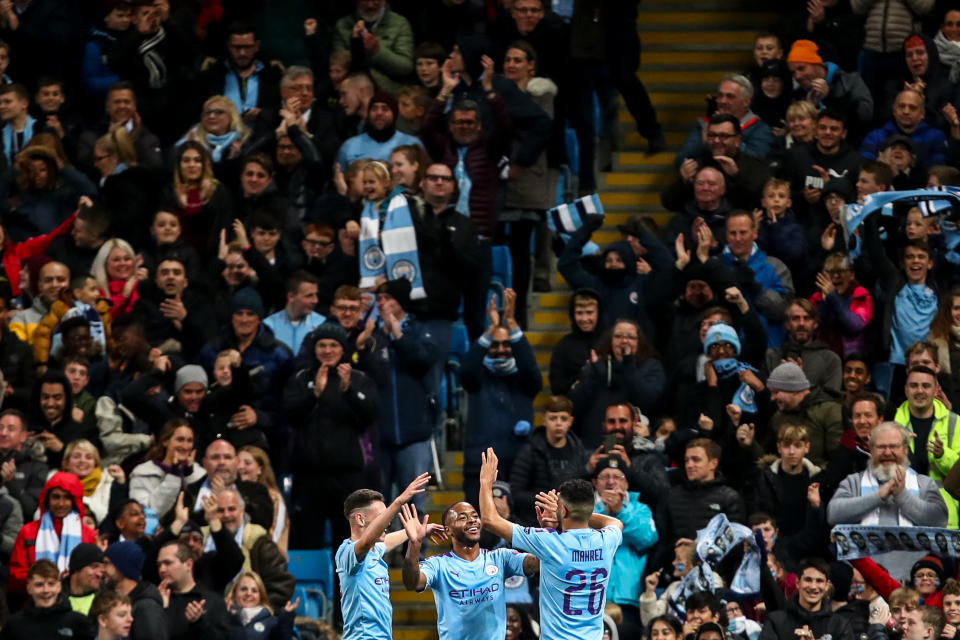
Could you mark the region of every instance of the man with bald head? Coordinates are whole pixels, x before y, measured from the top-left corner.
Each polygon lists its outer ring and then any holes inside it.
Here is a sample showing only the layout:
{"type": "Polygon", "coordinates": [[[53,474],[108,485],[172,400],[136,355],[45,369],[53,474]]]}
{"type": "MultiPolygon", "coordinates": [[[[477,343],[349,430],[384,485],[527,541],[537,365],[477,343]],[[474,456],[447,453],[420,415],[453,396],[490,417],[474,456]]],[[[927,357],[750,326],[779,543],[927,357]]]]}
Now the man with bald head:
{"type": "MultiPolygon", "coordinates": [[[[67,266],[58,262],[50,261],[43,265],[36,274],[37,280],[36,285],[31,281],[31,289],[38,294],[34,296],[31,306],[16,313],[10,323],[10,329],[23,341],[32,344],[36,328],[49,311],[51,304],[57,300],[69,285],[70,279],[70,272],[67,266]]],[[[31,276],[35,275],[31,270],[31,276]]]]}
{"type": "MultiPolygon", "coordinates": [[[[287,570],[287,560],[270,536],[268,528],[251,522],[247,522],[245,501],[237,489],[225,488],[215,495],[210,494],[206,496],[204,506],[211,511],[216,510],[216,517],[224,529],[231,534],[240,548],[244,558],[243,569],[255,571],[262,579],[272,606],[278,611],[291,599],[295,585],[295,579],[287,570]]],[[[204,552],[212,551],[216,548],[211,537],[210,527],[204,527],[202,531],[204,539],[204,552]]]]}
{"type": "Polygon", "coordinates": [[[864,140],[861,150],[863,156],[869,159],[878,159],[887,163],[883,150],[887,141],[894,136],[908,137],[914,156],[923,167],[946,164],[947,138],[943,131],[925,121],[925,107],[924,96],[914,89],[905,89],[898,94],[893,105],[892,118],[881,127],[870,132],[864,140]]]}
{"type": "MultiPolygon", "coordinates": [[[[451,541],[453,553],[433,556],[420,563],[419,558],[422,542],[428,531],[428,516],[419,519],[415,505],[402,505],[400,516],[409,540],[402,571],[405,588],[419,593],[429,587],[433,591],[438,614],[438,629],[441,640],[480,640],[502,637],[506,629],[506,604],[505,579],[515,576],[529,576],[539,571],[539,560],[530,554],[503,548],[482,552],[479,545],[482,528],[479,512],[469,502],[457,502],[446,510],[443,517],[444,531],[451,541]]],[[[546,514],[539,509],[541,526],[556,525],[556,513],[546,514]]],[[[528,587],[523,580],[516,586],[528,587]]]]}
{"type": "Polygon", "coordinates": [[[208,496],[218,496],[225,490],[230,489],[241,495],[244,505],[244,512],[249,514],[251,522],[269,530],[273,522],[273,503],[265,486],[255,482],[244,481],[237,478],[237,470],[238,462],[235,447],[226,439],[217,439],[207,446],[201,464],[206,472],[205,477],[187,486],[185,491],[184,502],[191,511],[191,520],[197,524],[202,525],[204,520],[203,501],[208,496]]]}

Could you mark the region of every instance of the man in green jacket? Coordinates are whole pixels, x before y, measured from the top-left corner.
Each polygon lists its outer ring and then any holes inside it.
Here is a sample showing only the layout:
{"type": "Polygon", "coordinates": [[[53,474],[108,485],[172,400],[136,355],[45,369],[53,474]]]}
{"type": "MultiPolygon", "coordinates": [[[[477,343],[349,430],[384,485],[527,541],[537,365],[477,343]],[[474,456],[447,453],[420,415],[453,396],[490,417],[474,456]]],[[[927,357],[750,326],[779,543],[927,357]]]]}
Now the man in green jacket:
{"type": "Polygon", "coordinates": [[[405,81],[413,72],[413,31],[407,19],[389,9],[386,0],[357,0],[357,8],[355,12],[338,20],[333,33],[334,51],[351,51],[354,56],[364,55],[378,88],[395,94],[405,81]]]}
{"type": "Polygon", "coordinates": [[[910,466],[918,473],[927,475],[941,486],[941,491],[949,513],[948,526],[956,528],[958,524],[958,501],[942,489],[943,479],[960,458],[960,434],[956,434],[958,415],[947,408],[942,401],[936,398],[939,387],[935,371],[927,366],[914,366],[907,375],[905,389],[906,401],[898,407],[894,420],[915,435],[910,444],[910,466]]]}

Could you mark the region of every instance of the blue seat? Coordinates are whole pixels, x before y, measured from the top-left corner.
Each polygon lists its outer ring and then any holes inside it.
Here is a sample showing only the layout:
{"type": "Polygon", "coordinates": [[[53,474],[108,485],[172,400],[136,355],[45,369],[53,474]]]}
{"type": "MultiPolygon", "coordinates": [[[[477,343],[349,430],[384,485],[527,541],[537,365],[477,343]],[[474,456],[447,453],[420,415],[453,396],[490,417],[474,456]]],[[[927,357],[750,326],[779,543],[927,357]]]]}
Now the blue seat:
{"type": "Polygon", "coordinates": [[[491,279],[492,283],[498,283],[503,288],[513,288],[513,269],[512,260],[508,246],[504,245],[497,245],[492,247],[492,275],[491,279]]]}
{"type": "Polygon", "coordinates": [[[331,549],[289,550],[288,555],[288,569],[297,581],[294,593],[294,599],[300,599],[296,614],[328,621],[332,619],[334,588],[334,565],[331,549]]]}

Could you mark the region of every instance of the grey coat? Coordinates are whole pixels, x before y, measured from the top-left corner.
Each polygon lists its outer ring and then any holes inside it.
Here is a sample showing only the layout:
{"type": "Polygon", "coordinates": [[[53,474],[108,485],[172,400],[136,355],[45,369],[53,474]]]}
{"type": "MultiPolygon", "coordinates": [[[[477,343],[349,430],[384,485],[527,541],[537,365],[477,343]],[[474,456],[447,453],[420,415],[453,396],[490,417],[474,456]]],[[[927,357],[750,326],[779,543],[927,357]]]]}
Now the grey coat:
{"type": "Polygon", "coordinates": [[[849,474],[841,483],[827,507],[827,519],[830,525],[860,523],[862,519],[879,506],[880,510],[878,525],[883,526],[899,526],[899,515],[901,514],[916,526],[946,527],[948,519],[948,511],[937,484],[928,476],[918,475],[919,496],[905,490],[898,495],[881,499],[878,490],[861,496],[861,482],[864,473],[849,474]]]}

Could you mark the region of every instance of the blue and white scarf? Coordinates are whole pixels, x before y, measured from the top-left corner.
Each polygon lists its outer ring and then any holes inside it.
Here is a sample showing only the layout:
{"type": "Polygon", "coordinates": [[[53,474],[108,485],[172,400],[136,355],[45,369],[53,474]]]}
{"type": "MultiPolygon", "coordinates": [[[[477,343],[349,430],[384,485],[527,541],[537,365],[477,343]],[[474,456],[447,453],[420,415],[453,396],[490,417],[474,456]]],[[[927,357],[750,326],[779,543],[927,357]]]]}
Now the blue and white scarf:
{"type": "Polygon", "coordinates": [[[721,513],[713,517],[706,527],[698,531],[696,546],[697,555],[708,564],[714,565],[718,563],[732,550],[746,540],[748,548],[731,584],[731,589],[736,593],[746,595],[760,593],[760,569],[761,555],[759,547],[751,529],[741,524],[729,522],[725,514],[721,513]]]}
{"type": "Polygon", "coordinates": [[[850,234],[861,225],[866,218],[878,211],[882,211],[884,215],[892,215],[892,203],[899,202],[915,205],[919,207],[925,217],[942,215],[954,207],[960,208],[960,188],[954,187],[939,187],[930,189],[920,189],[904,191],[892,191],[880,192],[868,195],[864,200],[863,205],[851,204],[845,206],[842,220],[845,234],[848,240],[850,234]]]}
{"type": "Polygon", "coordinates": [[[714,586],[713,572],[708,564],[700,564],[689,571],[682,579],[679,585],[668,598],[668,606],[680,620],[686,619],[686,611],[685,604],[687,599],[695,593],[704,591],[713,592],[714,586]]]}
{"type": "Polygon", "coordinates": [[[549,229],[562,234],[572,234],[581,227],[588,215],[604,215],[603,205],[598,194],[594,193],[580,198],[570,203],[562,204],[547,211],[547,221],[549,229]]]}
{"type": "Polygon", "coordinates": [[[454,176],[457,181],[459,194],[455,209],[459,213],[466,216],[470,214],[469,202],[470,192],[472,188],[472,181],[466,169],[465,160],[465,156],[468,150],[467,146],[462,146],[457,148],[458,160],[454,170],[454,176]]]}
{"type": "Polygon", "coordinates": [[[241,114],[257,107],[259,95],[259,73],[265,66],[259,61],[254,62],[254,72],[246,78],[245,92],[241,91],[241,79],[227,60],[225,64],[227,71],[225,77],[224,95],[233,103],[241,114]]]}
{"type": "Polygon", "coordinates": [[[210,151],[213,162],[220,162],[224,157],[225,152],[229,153],[230,146],[237,138],[239,134],[234,130],[222,135],[215,135],[208,132],[206,136],[206,143],[210,151]]]}
{"type": "Polygon", "coordinates": [[[61,534],[58,536],[54,527],[53,519],[49,511],[45,511],[41,519],[35,545],[35,560],[45,559],[55,563],[61,572],[68,570],[71,552],[82,542],[82,522],[78,512],[74,510],[62,519],[61,534]]]}
{"type": "Polygon", "coordinates": [[[26,123],[22,135],[22,140],[18,142],[12,124],[6,124],[3,128],[2,132],[4,149],[9,163],[12,166],[16,159],[17,154],[26,146],[33,137],[36,120],[32,116],[27,115],[26,123]]]}
{"type": "MultiPolygon", "coordinates": [[[[740,371],[748,370],[756,373],[757,369],[746,363],[739,361],[734,358],[727,358],[719,360],[713,362],[713,366],[719,378],[726,379],[739,375],[740,371]]],[[[732,398],[731,403],[741,408],[742,411],[748,413],[757,413],[754,390],[743,381],[732,398]]]]}
{"type": "Polygon", "coordinates": [[[377,278],[384,277],[388,279],[407,278],[411,283],[411,299],[425,299],[427,295],[425,290],[419,261],[416,236],[411,213],[402,189],[398,187],[385,200],[386,211],[381,232],[380,209],[374,201],[366,201],[361,216],[360,243],[360,287],[367,289],[375,286],[377,278]]]}

